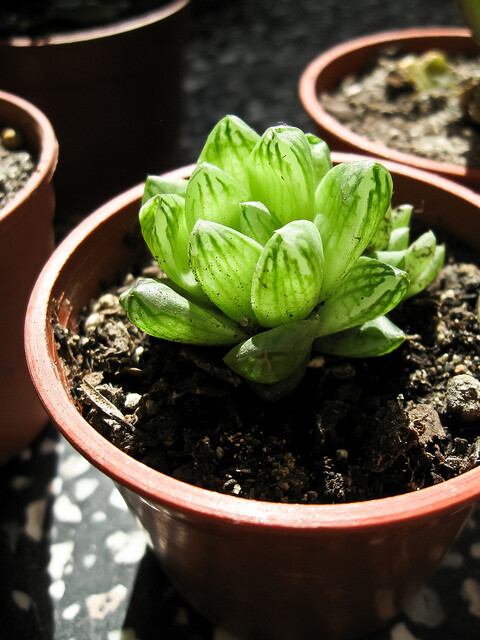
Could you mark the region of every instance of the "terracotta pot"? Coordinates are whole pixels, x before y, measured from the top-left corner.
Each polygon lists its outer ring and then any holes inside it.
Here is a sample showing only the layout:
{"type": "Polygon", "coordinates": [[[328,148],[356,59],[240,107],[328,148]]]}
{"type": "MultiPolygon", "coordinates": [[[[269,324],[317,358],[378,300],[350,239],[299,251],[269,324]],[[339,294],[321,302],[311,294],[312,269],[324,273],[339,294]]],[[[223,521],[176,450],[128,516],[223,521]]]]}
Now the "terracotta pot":
{"type": "Polygon", "coordinates": [[[182,62],[189,0],[175,0],[159,9],[135,18],[121,21],[107,26],[42,38],[16,38],[0,41],[0,75],[2,87],[26,98],[42,109],[52,122],[60,144],[61,151],[55,181],[58,208],[63,212],[88,212],[112,196],[144,179],[147,173],[160,172],[176,166],[181,110],[182,62]]]}
{"type": "Polygon", "coordinates": [[[23,343],[23,327],[25,313],[29,297],[37,276],[54,247],[53,219],[55,206],[54,193],[51,181],[58,157],[58,146],[51,124],[43,113],[26,101],[8,93],[0,92],[0,124],[11,126],[21,132],[36,157],[36,169],[26,184],[4,208],[0,209],[0,297],[1,301],[0,324],[0,464],[4,463],[28,444],[46,423],[47,417],[30,380],[25,359],[23,343]]]}
{"type": "MultiPolygon", "coordinates": [[[[248,639],[277,640],[324,638],[334,639],[355,638],[391,619],[413,596],[429,576],[475,508],[480,491],[480,467],[437,486],[406,495],[352,504],[322,506],[266,503],[228,496],[191,486],[161,474],[132,459],[107,441],[82,418],[71,398],[62,365],[57,356],[51,322],[57,317],[65,327],[75,327],[78,313],[98,291],[98,283],[125,269],[131,257],[123,238],[136,226],[142,185],[115,198],[82,222],[60,245],[42,272],[31,298],[26,321],[26,348],[31,374],[42,401],[61,432],[88,460],[114,480],[129,506],[146,529],[168,576],[180,591],[203,615],[220,625],[248,639]]],[[[424,219],[447,228],[480,248],[480,196],[461,186],[416,169],[390,163],[397,202],[409,202],[422,207],[424,219]]],[[[174,177],[188,176],[192,167],[168,175],[174,177]]],[[[335,162],[353,159],[347,155],[333,154],[335,162]]]]}
{"type": "Polygon", "coordinates": [[[471,169],[458,165],[431,160],[396,150],[371,141],[357,134],[341,123],[324,109],[319,100],[320,95],[336,88],[345,77],[359,73],[374,61],[380,50],[390,47],[400,47],[407,52],[421,53],[431,49],[440,49],[448,53],[465,53],[479,55],[480,49],[471,37],[469,30],[457,28],[418,28],[387,32],[359,38],[339,45],[325,52],[311,62],[302,74],[299,84],[299,95],[304,108],[315,122],[318,135],[328,143],[331,149],[366,154],[403,163],[412,166],[437,173],[443,176],[474,187],[480,188],[480,169],[471,169]]]}

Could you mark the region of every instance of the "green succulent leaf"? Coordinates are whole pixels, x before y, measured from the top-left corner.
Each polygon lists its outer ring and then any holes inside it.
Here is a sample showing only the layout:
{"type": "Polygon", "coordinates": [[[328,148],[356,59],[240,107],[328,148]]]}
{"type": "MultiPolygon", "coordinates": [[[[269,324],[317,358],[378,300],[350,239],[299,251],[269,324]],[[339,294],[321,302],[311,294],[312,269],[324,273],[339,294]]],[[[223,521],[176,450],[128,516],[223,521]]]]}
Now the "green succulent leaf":
{"type": "Polygon", "coordinates": [[[399,227],[392,230],[388,246],[388,251],[402,251],[407,249],[409,245],[410,234],[410,230],[408,226],[404,227],[399,227]]]}
{"type": "Polygon", "coordinates": [[[313,344],[314,350],[327,354],[345,357],[352,357],[359,358],[380,356],[389,353],[399,347],[405,340],[405,333],[385,316],[381,316],[375,319],[355,327],[317,339],[313,344]]]}
{"type": "Polygon", "coordinates": [[[405,272],[371,258],[362,256],[325,301],[320,305],[316,311],[318,318],[318,328],[317,337],[323,336],[353,327],[367,322],[387,313],[397,305],[405,295],[409,285],[409,277],[405,272]]]}
{"type": "Polygon", "coordinates": [[[337,165],[326,174],[317,189],[315,196],[315,206],[318,213],[314,220],[322,237],[325,259],[328,268],[325,273],[324,289],[322,297],[326,297],[354,264],[367,247],[373,235],[390,204],[392,192],[392,178],[383,165],[373,161],[355,161],[337,165]]]}
{"type": "Polygon", "coordinates": [[[413,206],[408,204],[404,204],[396,207],[392,209],[391,215],[392,223],[392,230],[397,229],[403,227],[409,227],[412,213],[413,211],[413,206]]]}
{"type": "Polygon", "coordinates": [[[264,246],[273,234],[281,225],[274,215],[269,212],[266,206],[259,202],[245,202],[240,204],[241,211],[240,216],[240,231],[260,244],[264,246]]]}
{"type": "Polygon", "coordinates": [[[388,207],[384,215],[381,219],[375,231],[365,252],[365,253],[370,254],[376,251],[385,251],[388,247],[392,230],[392,211],[391,207],[388,207]]]}
{"type": "Polygon", "coordinates": [[[202,163],[196,167],[190,178],[186,193],[186,213],[187,227],[191,230],[198,219],[220,223],[238,230],[240,218],[240,202],[248,200],[248,193],[236,179],[217,167],[207,163],[202,163]]]}
{"type": "Polygon", "coordinates": [[[318,302],[323,282],[324,264],[322,241],[317,228],[312,222],[305,220],[291,222],[275,232],[263,249],[253,276],[251,298],[254,312],[260,324],[266,327],[273,327],[281,324],[294,322],[307,317],[318,302]]]}
{"type": "Polygon", "coordinates": [[[377,251],[373,253],[370,257],[390,265],[397,268],[409,272],[406,268],[406,256],[407,250],[401,251],[377,251]]]}
{"type": "Polygon", "coordinates": [[[315,186],[314,169],[311,148],[306,136],[300,129],[284,126],[278,126],[267,129],[253,150],[249,164],[251,195],[252,199],[260,201],[276,216],[282,225],[294,220],[303,219],[312,220],[314,211],[314,192],[315,186]]]}
{"type": "Polygon", "coordinates": [[[139,215],[140,223],[143,236],[152,254],[165,274],[178,285],[194,295],[202,295],[201,290],[190,268],[188,260],[188,250],[189,234],[186,226],[185,215],[185,200],[180,196],[172,194],[155,195],[141,207],[139,215]]]}
{"type": "Polygon", "coordinates": [[[428,231],[415,240],[406,250],[405,269],[411,278],[411,286],[415,281],[425,270],[433,259],[436,248],[436,237],[432,231],[428,231]]]}
{"type": "Polygon", "coordinates": [[[249,380],[264,384],[272,384],[284,379],[293,374],[302,366],[310,353],[316,330],[316,323],[307,319],[291,325],[282,325],[255,335],[231,349],[224,358],[224,362],[234,371],[249,380]]]}
{"type": "Polygon", "coordinates": [[[216,166],[235,178],[244,188],[249,189],[248,157],[255,146],[260,139],[259,135],[242,120],[236,116],[228,115],[221,119],[208,136],[206,143],[198,159],[199,164],[205,162],[216,166]]]}
{"type": "Polygon", "coordinates": [[[408,298],[418,293],[427,287],[436,277],[443,266],[445,257],[445,245],[440,245],[436,247],[433,257],[422,273],[419,274],[411,284],[405,297],[408,298]]]}
{"type": "Polygon", "coordinates": [[[154,337],[176,342],[206,345],[231,345],[245,339],[247,335],[238,324],[225,316],[217,310],[203,307],[198,303],[176,291],[166,283],[152,278],[141,280],[133,287],[121,296],[120,302],[128,317],[139,329],[154,337]]]}
{"type": "Polygon", "coordinates": [[[188,180],[186,179],[170,180],[166,179],[161,176],[149,175],[146,180],[144,191],[142,198],[142,205],[146,203],[150,198],[158,194],[176,194],[185,197],[188,180]]]}
{"type": "Polygon", "coordinates": [[[237,321],[243,326],[253,324],[256,320],[251,303],[251,291],[252,277],[258,260],[262,251],[261,245],[245,235],[221,224],[202,220],[198,220],[191,234],[190,240],[189,259],[193,272],[203,291],[212,302],[229,317],[237,321]]]}
{"type": "Polygon", "coordinates": [[[306,135],[312,154],[314,173],[314,184],[317,186],[326,173],[332,168],[332,164],[330,152],[328,145],[318,137],[313,134],[306,134],[306,135]]]}

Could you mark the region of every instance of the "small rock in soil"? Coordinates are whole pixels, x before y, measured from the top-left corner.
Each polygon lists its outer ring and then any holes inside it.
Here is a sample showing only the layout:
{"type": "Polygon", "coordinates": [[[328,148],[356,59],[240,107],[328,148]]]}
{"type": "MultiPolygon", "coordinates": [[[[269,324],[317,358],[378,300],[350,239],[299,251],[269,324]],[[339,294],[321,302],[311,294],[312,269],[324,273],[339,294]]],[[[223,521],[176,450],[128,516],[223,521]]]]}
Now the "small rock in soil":
{"type": "Polygon", "coordinates": [[[446,395],[447,411],[454,416],[464,421],[469,422],[480,419],[480,382],[470,375],[465,374],[461,375],[457,375],[450,379],[447,384],[446,395]]]}

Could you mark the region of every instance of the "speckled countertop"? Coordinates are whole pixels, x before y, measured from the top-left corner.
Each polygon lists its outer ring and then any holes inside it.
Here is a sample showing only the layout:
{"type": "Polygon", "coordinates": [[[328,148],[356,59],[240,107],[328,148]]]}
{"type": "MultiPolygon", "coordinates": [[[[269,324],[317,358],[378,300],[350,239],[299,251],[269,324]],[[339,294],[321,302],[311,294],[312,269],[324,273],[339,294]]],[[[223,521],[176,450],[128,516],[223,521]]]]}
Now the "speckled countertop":
{"type": "MultiPolygon", "coordinates": [[[[214,628],[189,608],[171,586],[156,561],[145,548],[145,539],[110,480],[90,465],[48,426],[42,435],[15,460],[0,469],[0,638],[7,640],[201,640],[233,640],[224,632],[214,628]]],[[[186,59],[184,127],[181,142],[182,163],[193,163],[211,126],[227,112],[236,113],[260,131],[278,120],[309,129],[311,125],[297,98],[298,77],[307,63],[321,51],[351,37],[397,27],[461,24],[453,3],[442,0],[344,0],[235,0],[197,0],[186,59]]],[[[478,640],[480,636],[480,512],[477,512],[428,584],[403,615],[367,640],[478,640]]]]}

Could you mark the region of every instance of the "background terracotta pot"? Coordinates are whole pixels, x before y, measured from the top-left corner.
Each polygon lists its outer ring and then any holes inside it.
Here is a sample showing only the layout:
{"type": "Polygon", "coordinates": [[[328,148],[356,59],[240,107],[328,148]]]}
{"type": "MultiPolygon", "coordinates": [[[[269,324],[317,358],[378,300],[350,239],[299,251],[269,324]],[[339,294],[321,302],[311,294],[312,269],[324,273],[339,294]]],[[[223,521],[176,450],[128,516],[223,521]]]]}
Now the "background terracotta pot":
{"type": "Polygon", "coordinates": [[[0,323],[0,465],[28,444],[46,423],[47,417],[30,380],[25,359],[23,344],[23,323],[28,300],[37,276],[54,247],[53,221],[55,204],[53,187],[51,182],[58,156],[58,146],[51,124],[43,113],[26,101],[8,93],[0,92],[0,126],[11,126],[21,132],[33,153],[37,164],[34,172],[24,187],[0,212],[0,298],[1,302],[0,323]]]}
{"type": "Polygon", "coordinates": [[[319,100],[320,95],[336,88],[343,79],[350,75],[356,75],[374,61],[380,50],[390,47],[400,47],[407,52],[420,53],[432,49],[439,49],[448,53],[467,53],[480,56],[480,48],[471,37],[469,30],[458,28],[418,28],[385,32],[352,40],[329,49],[309,64],[301,76],[299,84],[299,95],[303,106],[316,124],[318,135],[328,143],[331,149],[367,154],[399,162],[436,173],[474,187],[480,187],[480,169],[471,169],[458,165],[431,160],[386,147],[357,134],[341,123],[324,109],[319,100]]]}
{"type": "Polygon", "coordinates": [[[117,22],[112,25],[42,38],[16,38],[0,41],[0,75],[2,88],[21,95],[41,108],[52,122],[60,144],[61,151],[55,181],[58,209],[62,212],[88,212],[118,192],[144,179],[148,172],[159,172],[176,166],[181,110],[182,62],[189,0],[175,0],[161,8],[138,17],[117,22]]]}
{"type": "MultiPolygon", "coordinates": [[[[57,318],[64,327],[75,327],[79,310],[98,292],[98,278],[104,281],[125,269],[131,257],[123,238],[136,226],[142,185],[115,198],[82,222],[62,243],[43,270],[31,298],[26,321],[26,349],[33,381],[50,415],[64,436],[91,462],[114,480],[128,504],[150,535],[154,549],[174,585],[204,616],[244,637],[277,640],[326,637],[330,640],[357,637],[391,619],[413,596],[429,576],[471,514],[480,494],[480,467],[440,485],[405,495],[349,505],[290,505],[251,501],[200,489],[158,473],[129,457],[100,436],[79,414],[72,400],[61,362],[57,357],[51,322],[57,318]]],[[[388,163],[394,179],[396,203],[407,201],[422,208],[422,216],[431,224],[440,225],[480,248],[480,196],[457,184],[409,167],[388,163]]],[[[172,178],[190,175],[191,167],[167,175],[172,178]]],[[[332,154],[336,162],[353,158],[346,155],[332,154]]]]}

